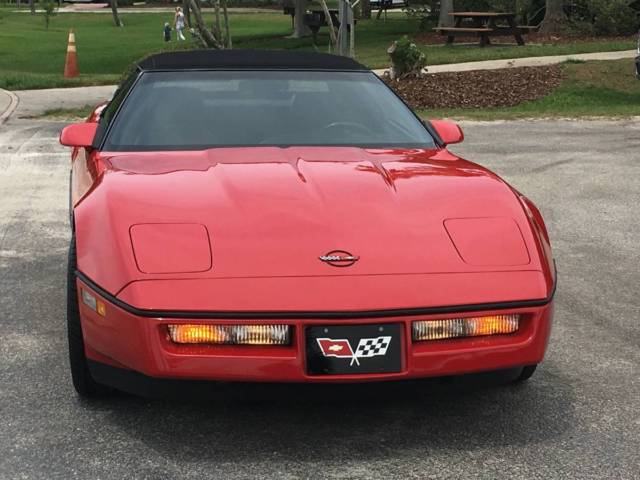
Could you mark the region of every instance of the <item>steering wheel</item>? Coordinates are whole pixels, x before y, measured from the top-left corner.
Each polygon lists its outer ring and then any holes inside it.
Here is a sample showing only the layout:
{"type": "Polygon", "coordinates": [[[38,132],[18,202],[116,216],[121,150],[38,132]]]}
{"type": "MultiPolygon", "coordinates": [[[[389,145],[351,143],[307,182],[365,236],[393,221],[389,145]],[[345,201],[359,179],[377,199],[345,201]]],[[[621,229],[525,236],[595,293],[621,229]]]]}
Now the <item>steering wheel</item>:
{"type": "Polygon", "coordinates": [[[336,128],[350,128],[358,130],[363,133],[368,134],[373,133],[371,129],[366,126],[359,123],[354,122],[342,121],[338,121],[329,124],[323,127],[323,130],[328,130],[336,128]]]}

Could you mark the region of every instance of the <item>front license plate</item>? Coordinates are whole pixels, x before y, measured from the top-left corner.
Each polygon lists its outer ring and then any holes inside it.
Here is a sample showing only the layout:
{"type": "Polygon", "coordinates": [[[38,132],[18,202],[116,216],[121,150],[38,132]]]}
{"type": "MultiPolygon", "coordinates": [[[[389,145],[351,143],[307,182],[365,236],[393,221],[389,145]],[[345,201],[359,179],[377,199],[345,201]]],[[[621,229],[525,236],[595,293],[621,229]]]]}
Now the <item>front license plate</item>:
{"type": "Polygon", "coordinates": [[[401,324],[378,324],[374,325],[327,326],[311,326],[306,328],[307,372],[312,375],[357,374],[378,373],[393,373],[401,371],[401,324]]]}

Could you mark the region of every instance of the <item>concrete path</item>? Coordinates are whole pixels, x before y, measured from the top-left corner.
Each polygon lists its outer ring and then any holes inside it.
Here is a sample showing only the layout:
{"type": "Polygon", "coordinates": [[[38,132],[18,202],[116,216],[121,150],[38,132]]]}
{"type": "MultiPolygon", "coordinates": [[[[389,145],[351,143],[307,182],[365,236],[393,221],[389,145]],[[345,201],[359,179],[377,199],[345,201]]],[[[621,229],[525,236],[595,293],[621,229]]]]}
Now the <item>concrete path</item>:
{"type": "MultiPolygon", "coordinates": [[[[615,60],[633,58],[637,55],[636,50],[626,50],[628,51],[605,52],[565,55],[534,57],[530,57],[515,59],[507,59],[460,63],[456,64],[434,65],[427,68],[428,73],[457,72],[479,70],[492,70],[505,68],[531,66],[542,66],[562,63],[568,60],[597,61],[595,60],[615,60]]],[[[378,69],[373,71],[380,76],[388,69],[378,69]]]]}
{"type": "Polygon", "coordinates": [[[71,108],[79,108],[89,105],[94,105],[111,98],[116,88],[113,84],[109,86],[102,86],[32,90],[14,91],[19,99],[19,103],[14,115],[20,118],[26,118],[41,115],[48,110],[60,108],[70,109],[71,108]]]}
{"type": "MultiPolygon", "coordinates": [[[[104,86],[18,91],[14,92],[19,100],[14,116],[25,118],[41,115],[48,110],[59,108],[77,108],[97,104],[102,101],[110,99],[116,87],[117,86],[104,86]]],[[[428,73],[456,72],[478,70],[487,70],[525,66],[541,66],[561,63],[570,59],[583,60],[603,60],[632,59],[636,54],[635,50],[624,51],[554,56],[499,60],[428,66],[428,73]]],[[[8,102],[5,97],[11,94],[0,90],[0,119],[4,110],[3,105],[8,102]]],[[[373,70],[377,75],[382,75],[387,69],[373,70]]]]}
{"type": "Polygon", "coordinates": [[[18,98],[14,93],[6,90],[0,89],[0,125],[2,124],[12,115],[19,103],[18,98]]]}

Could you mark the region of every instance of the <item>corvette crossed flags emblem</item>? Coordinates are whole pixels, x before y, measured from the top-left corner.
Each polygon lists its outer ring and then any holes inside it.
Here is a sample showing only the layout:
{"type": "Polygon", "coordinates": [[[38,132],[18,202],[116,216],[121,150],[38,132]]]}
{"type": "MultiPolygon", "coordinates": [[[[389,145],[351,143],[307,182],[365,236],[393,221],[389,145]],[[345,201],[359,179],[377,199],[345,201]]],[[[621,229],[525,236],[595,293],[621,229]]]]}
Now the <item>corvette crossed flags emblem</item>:
{"type": "Polygon", "coordinates": [[[325,357],[351,358],[350,366],[354,364],[360,365],[359,359],[377,356],[382,356],[386,355],[389,346],[392,338],[391,336],[381,336],[372,338],[363,338],[359,340],[356,350],[354,352],[348,339],[343,339],[317,338],[317,342],[322,352],[325,357]]]}

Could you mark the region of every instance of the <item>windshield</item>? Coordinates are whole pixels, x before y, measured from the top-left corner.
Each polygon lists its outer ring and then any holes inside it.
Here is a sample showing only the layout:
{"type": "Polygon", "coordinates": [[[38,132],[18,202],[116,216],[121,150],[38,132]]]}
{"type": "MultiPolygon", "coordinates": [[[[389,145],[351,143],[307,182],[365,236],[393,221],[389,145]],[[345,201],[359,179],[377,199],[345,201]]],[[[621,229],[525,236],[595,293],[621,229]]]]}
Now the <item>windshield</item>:
{"type": "Polygon", "coordinates": [[[232,71],[184,71],[180,72],[149,72],[142,74],[117,115],[102,148],[109,151],[194,150],[225,146],[279,146],[302,145],[314,146],[347,145],[370,147],[392,147],[425,148],[434,147],[434,141],[426,129],[407,107],[374,74],[366,72],[232,71]]]}

